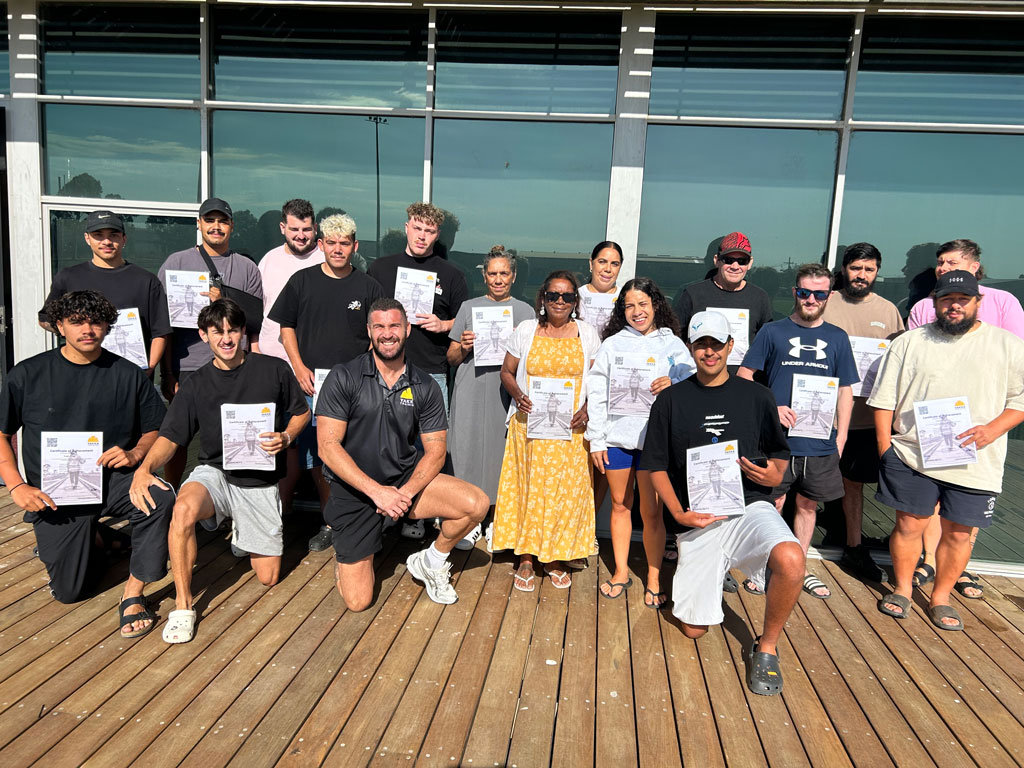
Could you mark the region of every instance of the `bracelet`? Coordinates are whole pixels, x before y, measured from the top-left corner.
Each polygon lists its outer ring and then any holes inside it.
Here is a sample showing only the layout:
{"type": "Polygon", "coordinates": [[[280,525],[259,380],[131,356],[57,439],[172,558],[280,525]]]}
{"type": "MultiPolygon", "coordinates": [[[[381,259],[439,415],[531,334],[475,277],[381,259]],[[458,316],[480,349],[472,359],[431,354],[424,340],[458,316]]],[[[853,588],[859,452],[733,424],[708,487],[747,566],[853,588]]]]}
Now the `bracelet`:
{"type": "Polygon", "coordinates": [[[8,492],[11,493],[17,488],[27,484],[27,481],[22,481],[22,482],[18,484],[13,487],[8,489],[8,492]]]}

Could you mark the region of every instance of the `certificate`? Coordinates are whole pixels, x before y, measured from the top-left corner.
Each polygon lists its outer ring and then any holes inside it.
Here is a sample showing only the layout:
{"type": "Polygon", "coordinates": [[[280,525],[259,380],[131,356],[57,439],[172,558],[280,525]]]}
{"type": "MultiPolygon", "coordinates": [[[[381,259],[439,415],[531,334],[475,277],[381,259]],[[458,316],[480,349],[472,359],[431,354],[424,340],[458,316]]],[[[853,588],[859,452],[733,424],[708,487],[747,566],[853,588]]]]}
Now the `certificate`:
{"type": "Polygon", "coordinates": [[[209,297],[200,295],[209,291],[210,280],[207,272],[172,270],[166,270],[165,275],[165,286],[170,320],[173,327],[196,329],[199,312],[210,303],[209,297]]]}
{"type": "Polygon", "coordinates": [[[580,301],[583,312],[582,319],[597,329],[600,335],[606,326],[611,316],[615,302],[618,298],[617,294],[595,293],[584,287],[579,290],[580,301]]]}
{"type": "Polygon", "coordinates": [[[744,357],[749,347],[749,322],[750,310],[746,308],[725,308],[708,306],[706,311],[718,312],[728,319],[730,326],[730,332],[734,342],[733,351],[728,355],[727,365],[741,365],[744,357]]]}
{"type": "Polygon", "coordinates": [[[889,346],[889,340],[856,336],[850,336],[851,346],[860,377],[860,381],[852,386],[853,396],[866,397],[870,396],[882,360],[889,346]]]}
{"type": "Polygon", "coordinates": [[[103,451],[103,432],[43,431],[40,436],[41,448],[41,490],[49,496],[57,506],[99,504],[103,502],[102,481],[102,468],[98,463],[103,451]]]}
{"type": "Polygon", "coordinates": [[[692,511],[705,514],[732,516],[744,514],[745,508],[741,471],[738,463],[739,455],[737,440],[723,442],[687,449],[686,455],[688,506],[692,511]]]}
{"type": "Polygon", "coordinates": [[[394,297],[404,306],[410,324],[418,324],[423,321],[416,315],[429,315],[433,313],[433,306],[437,276],[435,272],[414,269],[400,268],[397,271],[394,297]]]}
{"type": "Polygon", "coordinates": [[[657,360],[654,356],[637,353],[613,354],[609,368],[608,389],[608,413],[615,415],[648,417],[655,397],[650,391],[652,383],[656,377],[657,360]]]}
{"type": "Polygon", "coordinates": [[[149,367],[142,329],[139,310],[135,307],[118,310],[117,322],[111,327],[102,344],[103,348],[126,359],[144,369],[149,367]]]}
{"type": "Polygon", "coordinates": [[[534,377],[530,379],[528,395],[532,404],[532,410],[528,416],[527,437],[535,439],[571,440],[572,432],[570,425],[574,411],[575,384],[571,379],[534,377]]]}
{"type": "Polygon", "coordinates": [[[934,468],[963,465],[977,463],[977,449],[974,443],[961,448],[961,441],[956,439],[956,435],[964,433],[973,426],[970,413],[969,399],[965,396],[914,402],[914,408],[918,442],[925,468],[934,468]]]}
{"type": "Polygon", "coordinates": [[[513,331],[513,319],[511,306],[486,306],[473,308],[472,313],[472,329],[475,334],[473,351],[475,367],[500,366],[504,361],[506,352],[505,347],[506,341],[513,331]]]}
{"type": "Polygon", "coordinates": [[[796,412],[796,423],[788,431],[790,437],[806,437],[826,440],[830,438],[836,411],[838,391],[838,378],[798,374],[794,374],[790,407],[796,412]]]}
{"type": "Polygon", "coordinates": [[[275,457],[264,450],[261,444],[260,434],[274,431],[275,403],[243,404],[229,404],[221,404],[222,456],[222,466],[224,470],[274,470],[276,465],[275,457]]]}
{"type": "Polygon", "coordinates": [[[318,368],[314,370],[314,391],[311,409],[311,424],[316,425],[316,409],[320,392],[324,382],[331,369],[318,368]]]}

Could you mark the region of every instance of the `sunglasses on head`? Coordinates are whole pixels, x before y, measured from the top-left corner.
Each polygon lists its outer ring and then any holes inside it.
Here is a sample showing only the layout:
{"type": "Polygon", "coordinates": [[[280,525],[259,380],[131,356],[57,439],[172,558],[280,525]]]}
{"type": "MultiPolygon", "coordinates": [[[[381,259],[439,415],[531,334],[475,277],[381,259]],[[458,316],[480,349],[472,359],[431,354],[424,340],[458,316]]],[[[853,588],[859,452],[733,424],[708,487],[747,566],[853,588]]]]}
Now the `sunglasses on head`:
{"type": "Polygon", "coordinates": [[[795,292],[797,299],[805,300],[813,295],[817,302],[823,302],[827,300],[830,294],[829,290],[812,290],[804,288],[796,288],[795,292]]]}
{"type": "Polygon", "coordinates": [[[723,255],[718,257],[718,260],[722,263],[727,265],[738,264],[745,266],[749,264],[751,260],[751,256],[747,255],[723,255]]]}
{"type": "Polygon", "coordinates": [[[571,304],[576,301],[577,295],[575,292],[565,292],[547,291],[544,295],[545,301],[552,303],[556,303],[560,297],[565,304],[571,304]]]}

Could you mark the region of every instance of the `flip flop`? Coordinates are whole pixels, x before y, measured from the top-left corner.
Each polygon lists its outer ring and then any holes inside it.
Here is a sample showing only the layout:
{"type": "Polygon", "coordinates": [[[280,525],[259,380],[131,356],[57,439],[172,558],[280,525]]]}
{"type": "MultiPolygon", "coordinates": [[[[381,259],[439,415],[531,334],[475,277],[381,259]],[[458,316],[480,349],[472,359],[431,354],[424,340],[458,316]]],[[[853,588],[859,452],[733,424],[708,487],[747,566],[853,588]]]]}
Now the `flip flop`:
{"type": "Polygon", "coordinates": [[[964,627],[962,619],[956,609],[949,605],[928,606],[927,614],[934,626],[946,631],[962,631],[964,627]],[[943,618],[950,618],[955,619],[958,623],[954,625],[949,625],[942,622],[943,618]]]}
{"type": "Polygon", "coordinates": [[[978,582],[976,577],[964,570],[958,579],[967,579],[964,581],[957,581],[953,588],[963,597],[967,599],[979,600],[984,598],[983,590],[983,586],[978,582]],[[983,594],[970,595],[964,591],[971,588],[976,589],[983,594]]]}
{"type": "Polygon", "coordinates": [[[118,607],[118,612],[122,639],[135,639],[143,637],[154,629],[158,616],[149,610],[145,597],[139,596],[122,599],[118,607]],[[129,626],[135,622],[149,620],[150,624],[144,628],[127,632],[123,631],[125,627],[129,626]],[[124,613],[125,608],[135,605],[143,605],[143,611],[128,615],[124,613]]]}
{"type": "Polygon", "coordinates": [[[659,610],[663,608],[667,601],[667,594],[664,592],[655,592],[649,589],[645,589],[645,597],[644,602],[645,606],[657,610],[659,610]],[[648,594],[651,598],[652,602],[647,602],[647,598],[648,594]]]}
{"type": "Polygon", "coordinates": [[[758,587],[758,585],[748,578],[743,581],[742,585],[745,591],[751,594],[761,596],[765,594],[764,590],[758,587]]]}
{"type": "MultiPolygon", "coordinates": [[[[617,599],[622,596],[627,589],[632,586],[633,581],[632,578],[628,578],[627,582],[612,582],[610,579],[603,582],[602,586],[608,585],[609,591],[605,592],[599,589],[601,596],[607,599],[617,599]],[[617,587],[620,588],[618,594],[613,595],[609,593],[617,587]]],[[[553,575],[549,571],[549,576],[553,575]]]]}
{"type": "Polygon", "coordinates": [[[894,593],[892,593],[887,596],[880,598],[877,604],[878,610],[882,613],[897,619],[905,619],[908,615],[911,603],[910,599],[904,596],[894,593]],[[902,612],[897,612],[893,609],[886,606],[886,603],[900,607],[902,612]]]}
{"type": "Polygon", "coordinates": [[[571,585],[571,578],[569,574],[566,570],[554,569],[544,566],[544,573],[550,578],[551,585],[558,589],[568,589],[571,585]]]}
{"type": "Polygon", "coordinates": [[[831,592],[827,586],[822,581],[812,574],[809,574],[804,578],[802,590],[817,599],[826,600],[831,597],[831,592]],[[824,588],[827,590],[826,594],[818,594],[813,590],[824,588]]]}
{"type": "Polygon", "coordinates": [[[187,609],[178,609],[170,612],[165,626],[162,633],[163,640],[168,643],[173,644],[185,643],[191,641],[194,637],[197,614],[195,610],[187,609]]]}
{"type": "Polygon", "coordinates": [[[533,592],[535,589],[534,579],[535,581],[535,573],[532,565],[527,567],[520,565],[516,570],[514,574],[514,588],[523,592],[533,592]],[[528,575],[522,572],[528,571],[528,575]]]}
{"type": "Polygon", "coordinates": [[[726,573],[723,582],[723,591],[729,593],[737,593],[739,586],[734,577],[730,573],[726,573]]]}
{"type": "Polygon", "coordinates": [[[935,572],[934,567],[922,561],[915,569],[912,581],[913,587],[922,587],[934,581],[935,572]]]}
{"type": "Polygon", "coordinates": [[[750,650],[750,666],[748,671],[747,680],[748,687],[754,694],[767,696],[781,694],[783,683],[778,655],[758,651],[760,637],[754,640],[750,650]]]}

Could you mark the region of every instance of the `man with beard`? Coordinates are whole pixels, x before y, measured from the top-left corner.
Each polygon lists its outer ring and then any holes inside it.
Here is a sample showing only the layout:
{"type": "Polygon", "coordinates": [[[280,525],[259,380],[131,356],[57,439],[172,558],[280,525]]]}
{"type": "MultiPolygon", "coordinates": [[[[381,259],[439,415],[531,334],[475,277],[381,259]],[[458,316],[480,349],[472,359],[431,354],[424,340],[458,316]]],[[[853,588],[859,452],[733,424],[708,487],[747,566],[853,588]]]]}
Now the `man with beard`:
{"type": "MultiPolygon", "coordinates": [[[[842,261],[842,289],[832,293],[822,319],[839,327],[851,336],[883,340],[892,339],[904,330],[903,321],[894,303],[872,292],[883,258],[877,248],[869,243],[855,243],[845,250],[842,261]]],[[[878,462],[872,410],[866,404],[866,398],[871,394],[869,387],[861,396],[855,397],[847,439],[839,464],[843,480],[844,494],[841,505],[847,534],[841,563],[863,579],[877,582],[885,579],[884,571],[873,561],[867,547],[862,543],[863,483],[877,483],[878,462]]]]}
{"type": "Polygon", "coordinates": [[[941,630],[961,630],[964,624],[950,602],[950,593],[970,559],[971,528],[990,526],[997,494],[1001,492],[1008,431],[1024,421],[1024,341],[1007,331],[979,320],[979,307],[983,303],[976,277],[966,270],[954,270],[939,277],[933,298],[936,321],[903,334],[890,345],[868,405],[874,408],[880,465],[877,499],[897,510],[896,524],[889,541],[895,580],[894,592],[878,601],[879,611],[902,620],[909,613],[914,568],[920,553],[921,537],[938,504],[942,532],[936,551],[936,570],[928,611],[930,621],[941,630]],[[925,468],[917,431],[914,404],[938,399],[967,397],[972,424],[977,425],[955,436],[960,445],[977,447],[977,463],[937,468],[925,468]]]}
{"type": "Polygon", "coordinates": [[[413,577],[424,583],[429,599],[442,604],[452,604],[459,598],[451,584],[448,557],[454,546],[487,515],[489,499],[482,489],[440,472],[446,457],[447,418],[439,385],[426,373],[406,360],[405,347],[410,327],[402,303],[390,298],[379,298],[369,308],[368,330],[372,349],[349,362],[334,366],[321,388],[316,409],[319,452],[331,490],[324,517],[331,527],[337,562],[335,583],[349,610],[363,611],[372,603],[375,578],[372,560],[381,547],[385,520],[441,518],[440,534],[428,548],[410,555],[405,563],[413,577]],[[419,458],[415,444],[419,436],[424,452],[419,458]]]}
{"type": "MultiPolygon", "coordinates": [[[[788,437],[792,455],[782,483],[774,489],[772,497],[781,512],[788,490],[796,491],[794,531],[806,554],[814,531],[818,504],[842,498],[844,491],[838,460],[845,446],[853,403],[851,385],[860,380],[847,333],[822,318],[831,293],[832,275],[823,265],[813,263],[801,266],[796,273],[796,284],[793,289],[794,309],[789,317],[768,324],[760,331],[745,356],[738,373],[740,377],[752,380],[756,371],[764,371],[777,402],[780,423],[789,429],[796,425],[797,413],[789,406],[792,402],[794,374],[838,378],[836,424],[827,439],[796,436],[788,437]]],[[[830,589],[816,577],[806,573],[803,590],[819,600],[831,597],[830,589]]],[[[748,582],[747,591],[755,591],[748,582]]]]}

